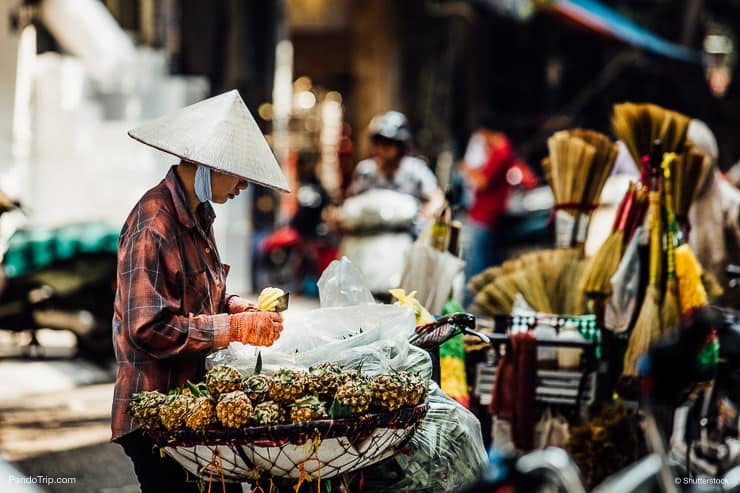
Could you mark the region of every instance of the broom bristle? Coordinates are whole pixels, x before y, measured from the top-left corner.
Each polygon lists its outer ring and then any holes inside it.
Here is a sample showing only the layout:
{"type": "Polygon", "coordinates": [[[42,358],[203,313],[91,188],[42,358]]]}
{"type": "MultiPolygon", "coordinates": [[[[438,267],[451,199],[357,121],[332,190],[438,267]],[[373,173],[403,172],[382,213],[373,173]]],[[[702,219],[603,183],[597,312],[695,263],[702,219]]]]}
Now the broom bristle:
{"type": "Polygon", "coordinates": [[[624,235],[624,231],[613,231],[607,238],[597,252],[588,262],[583,275],[580,286],[581,290],[590,296],[608,296],[612,292],[610,280],[618,268],[622,255],[624,235]]]}
{"type": "Polygon", "coordinates": [[[669,334],[677,331],[680,325],[680,311],[678,301],[678,286],[675,277],[671,277],[666,284],[666,290],[661,309],[661,322],[664,332],[669,334]]]}
{"type": "Polygon", "coordinates": [[[624,361],[623,376],[633,376],[637,375],[636,366],[638,360],[641,355],[647,351],[660,335],[661,329],[660,324],[659,291],[656,286],[650,285],[647,290],[645,297],[636,322],[629,339],[627,350],[624,357],[624,361]]]}

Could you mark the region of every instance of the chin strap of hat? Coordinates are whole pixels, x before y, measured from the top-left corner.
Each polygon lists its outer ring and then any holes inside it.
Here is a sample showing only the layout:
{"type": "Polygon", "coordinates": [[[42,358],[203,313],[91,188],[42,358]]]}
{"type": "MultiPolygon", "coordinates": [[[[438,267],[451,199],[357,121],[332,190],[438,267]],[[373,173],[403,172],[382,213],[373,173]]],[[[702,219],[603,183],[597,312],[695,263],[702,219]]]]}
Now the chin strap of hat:
{"type": "Polygon", "coordinates": [[[195,178],[195,182],[194,184],[195,192],[200,202],[210,201],[212,198],[211,175],[210,168],[198,164],[195,178]]]}

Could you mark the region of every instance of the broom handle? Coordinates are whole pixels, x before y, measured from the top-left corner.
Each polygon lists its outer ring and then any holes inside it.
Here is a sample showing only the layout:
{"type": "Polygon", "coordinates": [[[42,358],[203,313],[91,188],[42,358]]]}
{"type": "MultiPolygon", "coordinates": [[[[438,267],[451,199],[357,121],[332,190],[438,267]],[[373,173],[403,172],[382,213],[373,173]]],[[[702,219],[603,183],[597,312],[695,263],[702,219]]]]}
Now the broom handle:
{"type": "Polygon", "coordinates": [[[662,162],[664,182],[665,205],[667,228],[666,226],[667,246],[666,252],[667,274],[667,278],[671,278],[675,277],[675,234],[677,226],[676,217],[673,211],[672,183],[671,180],[671,166],[676,160],[676,153],[666,153],[662,162]]]}
{"type": "Polygon", "coordinates": [[[631,205],[634,198],[635,186],[631,181],[628,189],[623,198],[620,202],[618,206],[612,228],[612,231],[618,231],[621,224],[625,221],[624,217],[627,215],[628,209],[631,205]]]}

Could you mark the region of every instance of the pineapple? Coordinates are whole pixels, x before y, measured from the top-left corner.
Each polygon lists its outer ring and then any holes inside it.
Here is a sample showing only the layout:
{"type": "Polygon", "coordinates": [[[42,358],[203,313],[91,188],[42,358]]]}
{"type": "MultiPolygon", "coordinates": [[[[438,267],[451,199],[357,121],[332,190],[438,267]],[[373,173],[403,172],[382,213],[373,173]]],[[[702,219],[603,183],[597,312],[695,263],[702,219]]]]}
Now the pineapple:
{"type": "Polygon", "coordinates": [[[394,373],[380,374],[372,381],[371,385],[373,396],[372,403],[374,407],[384,411],[395,411],[404,405],[406,401],[405,379],[394,373]]]}
{"type": "Polygon", "coordinates": [[[319,400],[316,396],[312,395],[299,399],[289,406],[290,412],[290,419],[292,423],[296,423],[325,418],[327,417],[325,406],[325,403],[319,400]]]}
{"type": "Polygon", "coordinates": [[[207,387],[208,393],[217,400],[221,394],[241,390],[243,385],[241,373],[235,368],[225,365],[219,365],[206,372],[205,381],[207,387]]]}
{"type": "Polygon", "coordinates": [[[309,393],[315,394],[324,397],[332,398],[336,392],[339,385],[344,382],[344,378],[341,369],[338,365],[328,362],[323,362],[309,368],[309,372],[307,389],[309,393]]]}
{"type": "Polygon", "coordinates": [[[209,397],[203,396],[199,396],[190,399],[190,405],[184,419],[187,428],[195,430],[203,430],[209,428],[217,422],[216,409],[213,402],[209,397]]]}
{"type": "Polygon", "coordinates": [[[426,399],[428,389],[427,384],[419,375],[406,372],[399,372],[402,378],[404,378],[406,382],[405,405],[410,406],[415,406],[423,403],[426,399]]]}
{"type": "Polygon", "coordinates": [[[161,421],[159,415],[159,407],[166,401],[166,396],[157,391],[145,391],[133,394],[129,402],[129,410],[131,414],[137,421],[140,427],[147,430],[157,429],[161,427],[161,421]]]}
{"type": "Polygon", "coordinates": [[[277,425],[284,421],[284,411],[279,404],[273,401],[265,401],[255,406],[249,419],[252,424],[260,426],[271,425],[277,425]]]}
{"type": "Polygon", "coordinates": [[[271,400],[281,403],[291,403],[302,397],[305,393],[306,381],[306,377],[304,372],[286,369],[280,369],[271,379],[269,395],[271,400]]]}
{"type": "Polygon", "coordinates": [[[220,396],[216,409],[217,418],[223,426],[227,428],[239,429],[246,426],[250,418],[253,409],[252,404],[246,393],[241,391],[234,391],[220,396]]]}
{"type": "Polygon", "coordinates": [[[259,374],[255,374],[244,380],[244,390],[250,400],[253,404],[258,404],[269,399],[270,385],[270,379],[263,375],[259,374]]]}
{"type": "Polygon", "coordinates": [[[367,411],[371,403],[373,395],[372,389],[365,379],[351,380],[339,386],[335,398],[338,403],[349,410],[353,414],[360,414],[367,411]]]}
{"type": "Polygon", "coordinates": [[[192,398],[176,393],[172,393],[166,397],[165,401],[159,408],[159,415],[161,422],[165,429],[172,431],[178,430],[182,428],[185,422],[185,416],[188,412],[190,403],[192,398]]]}

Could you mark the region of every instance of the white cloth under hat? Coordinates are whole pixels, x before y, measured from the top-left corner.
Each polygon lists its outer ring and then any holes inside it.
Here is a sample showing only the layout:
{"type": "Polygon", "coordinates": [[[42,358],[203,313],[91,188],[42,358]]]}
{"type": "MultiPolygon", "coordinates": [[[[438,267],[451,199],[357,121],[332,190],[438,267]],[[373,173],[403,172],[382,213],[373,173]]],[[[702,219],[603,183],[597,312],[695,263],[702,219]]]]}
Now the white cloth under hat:
{"type": "Polygon", "coordinates": [[[286,192],[290,191],[288,182],[257,124],[237,91],[233,90],[186,107],[142,125],[127,132],[131,137],[143,143],[192,163],[208,166],[221,172],[225,172],[264,186],[286,192]]]}

